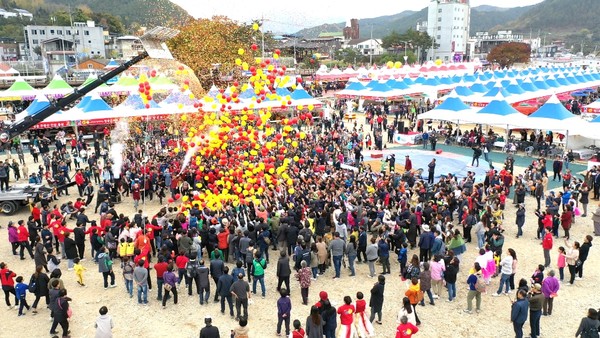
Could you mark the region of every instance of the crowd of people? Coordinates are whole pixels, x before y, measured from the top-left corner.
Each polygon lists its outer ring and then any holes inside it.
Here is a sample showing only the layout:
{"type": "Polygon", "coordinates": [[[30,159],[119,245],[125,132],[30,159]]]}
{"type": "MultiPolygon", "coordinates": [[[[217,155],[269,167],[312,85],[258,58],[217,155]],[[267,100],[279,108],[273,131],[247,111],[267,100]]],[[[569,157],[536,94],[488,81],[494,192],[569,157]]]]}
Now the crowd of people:
{"type": "MultiPolygon", "coordinates": [[[[177,305],[181,293],[197,297],[201,307],[212,299],[238,323],[232,337],[248,337],[249,306],[260,291],[261,298],[277,291],[277,333],[295,337],[374,337],[376,324],[381,324],[386,282],[393,269],[408,286],[397,319],[396,337],[410,337],[419,331],[418,306],[433,305],[443,297],[449,302],[457,302],[457,285],[467,285],[465,314],[482,311],[482,295],[516,294],[510,317],[517,337],[522,337],[523,325],[529,317],[532,338],[540,335],[540,315],[553,315],[553,301],[562,285],[571,285],[580,279],[594,237],[588,235],[581,243],[572,239],[569,232],[576,218],[587,216],[588,194],[597,176],[589,181],[562,174],[563,188],[557,195],[547,189],[548,176],[544,159],[535,160],[522,174],[515,174],[513,159],[509,156],[500,171],[491,168],[483,180],[473,174],[460,179],[451,174],[437,178],[434,158],[428,167],[429,175],[426,179],[414,171],[397,170],[394,164],[375,171],[362,157],[367,138],[380,139],[386,121],[385,108],[373,107],[371,120],[376,121],[371,135],[356,124],[344,124],[342,117],[334,114],[332,120],[308,131],[307,136],[289,156],[300,156],[290,173],[295,182],[293,194],[278,189],[266,190],[261,200],[236,205],[227,202],[221,209],[209,209],[194,198],[201,178],[212,173],[211,167],[183,166],[184,154],[171,151],[169,134],[158,131],[155,138],[133,134],[124,151],[122,168],[115,168],[108,155],[111,139],[108,129],[95,133],[92,147],[79,137],[68,140],[63,132],[56,137],[55,150],[50,151],[47,138],[33,138],[33,158],[38,147],[41,159],[38,172],[30,175],[56,187],[55,199],[69,200],[61,205],[49,199],[31,206],[31,217],[7,224],[13,254],[24,260],[26,251],[37,266],[34,273],[2,263],[0,273],[7,306],[19,305],[19,316],[31,308],[34,314],[42,297],[54,318],[49,333],[58,335],[57,328],[60,324],[63,337],[69,337],[69,303],[78,301],[70,299],[61,279],[65,259],[67,270],[76,272],[78,284],[86,285],[84,260],[92,260],[103,279],[103,288],[118,287],[117,274],[122,276],[126,293],[142,307],[150,303],[153,286],[162,308],[177,305]],[[546,260],[530,277],[516,282],[517,252],[504,244],[508,226],[503,219],[511,198],[516,210],[518,229],[535,213],[524,209],[525,197],[537,199],[538,237],[546,260]],[[328,274],[333,280],[357,275],[356,264],[366,264],[374,286],[339,300],[330,300],[326,289],[319,292],[319,301],[310,307],[305,321],[291,318],[290,290],[299,288],[304,305],[309,305],[312,283],[328,274]],[[266,290],[265,271],[276,264],[277,290],[266,290]],[[467,247],[478,250],[479,255],[473,263],[463,261],[467,247]],[[144,209],[146,204],[161,205],[160,211],[146,216],[144,209]],[[500,282],[496,294],[488,290],[494,277],[500,282]],[[562,228],[565,239],[563,246],[554,246],[562,228]],[[28,292],[36,297],[30,308],[26,300],[28,292]],[[558,279],[550,257],[557,256],[558,279]],[[468,271],[466,280],[459,280],[459,271],[468,271]],[[342,167],[349,162],[354,168],[342,167]],[[294,277],[299,286],[291,285],[294,277]]],[[[106,307],[99,309],[96,337],[110,337],[113,324],[106,307]]],[[[219,337],[219,330],[208,316],[199,337],[219,337]]],[[[597,313],[591,310],[580,331],[598,324],[597,313]]],[[[593,212],[594,222],[600,217],[600,207],[593,212]]]]}

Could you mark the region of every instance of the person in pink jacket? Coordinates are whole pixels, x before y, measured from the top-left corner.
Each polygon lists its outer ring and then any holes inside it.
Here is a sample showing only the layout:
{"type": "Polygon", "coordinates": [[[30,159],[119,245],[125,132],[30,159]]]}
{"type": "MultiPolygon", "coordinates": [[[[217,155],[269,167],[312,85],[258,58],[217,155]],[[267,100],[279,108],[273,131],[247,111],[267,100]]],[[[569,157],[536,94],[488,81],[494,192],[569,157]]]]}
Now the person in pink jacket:
{"type": "Polygon", "coordinates": [[[11,245],[13,255],[18,255],[17,250],[19,244],[18,237],[18,233],[16,225],[11,221],[9,221],[8,224],[8,238],[11,245]]]}

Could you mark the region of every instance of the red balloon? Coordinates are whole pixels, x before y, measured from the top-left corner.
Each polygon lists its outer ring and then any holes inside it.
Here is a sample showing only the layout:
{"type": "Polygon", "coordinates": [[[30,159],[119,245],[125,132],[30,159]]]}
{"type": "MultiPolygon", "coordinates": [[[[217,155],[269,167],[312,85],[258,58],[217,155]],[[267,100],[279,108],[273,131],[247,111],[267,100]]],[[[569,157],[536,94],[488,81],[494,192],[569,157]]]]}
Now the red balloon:
{"type": "Polygon", "coordinates": [[[258,48],[257,44],[252,44],[251,47],[252,50],[255,51],[258,49],[258,48]]]}
{"type": "Polygon", "coordinates": [[[173,203],[174,202],[173,198],[169,198],[168,201],[168,203],[173,203]]]}
{"type": "Polygon", "coordinates": [[[175,197],[176,200],[180,199],[181,195],[182,194],[176,194],[175,197]]]}

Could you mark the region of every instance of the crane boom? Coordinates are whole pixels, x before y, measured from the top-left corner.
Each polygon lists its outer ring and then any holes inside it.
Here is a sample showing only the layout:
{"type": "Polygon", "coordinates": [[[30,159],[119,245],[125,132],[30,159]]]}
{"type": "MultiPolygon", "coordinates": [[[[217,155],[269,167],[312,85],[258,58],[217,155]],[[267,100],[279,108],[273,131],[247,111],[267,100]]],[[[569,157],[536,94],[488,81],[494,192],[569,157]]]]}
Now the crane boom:
{"type": "Polygon", "coordinates": [[[148,52],[142,52],[142,53],[119,66],[111,71],[100,76],[95,80],[82,88],[75,89],[74,92],[51,104],[42,110],[32,115],[27,116],[22,120],[16,122],[9,126],[6,130],[2,132],[1,139],[2,142],[6,142],[26,131],[30,128],[43,121],[47,118],[59,111],[64,109],[78,100],[107,81],[125,71],[135,64],[143,60],[148,56],[148,52]]]}
{"type": "Polygon", "coordinates": [[[148,57],[166,59],[171,59],[173,58],[164,41],[172,38],[178,34],[178,30],[162,27],[155,27],[147,32],[139,39],[146,50],[114,69],[100,76],[95,80],[82,88],[75,89],[74,92],[51,104],[47,107],[12,124],[0,132],[0,144],[8,142],[12,139],[61,110],[66,108],[87,94],[112,78],[127,70],[132,66],[148,57]]]}

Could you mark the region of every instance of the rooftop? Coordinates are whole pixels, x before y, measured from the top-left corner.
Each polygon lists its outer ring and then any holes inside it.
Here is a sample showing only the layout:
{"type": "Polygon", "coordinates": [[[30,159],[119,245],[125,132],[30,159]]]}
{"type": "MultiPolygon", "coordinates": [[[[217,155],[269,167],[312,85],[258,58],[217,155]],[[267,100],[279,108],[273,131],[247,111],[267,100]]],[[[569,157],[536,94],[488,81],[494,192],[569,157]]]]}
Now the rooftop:
{"type": "Polygon", "coordinates": [[[318,35],[319,38],[324,38],[339,37],[343,37],[343,32],[323,32],[318,35]]]}

